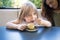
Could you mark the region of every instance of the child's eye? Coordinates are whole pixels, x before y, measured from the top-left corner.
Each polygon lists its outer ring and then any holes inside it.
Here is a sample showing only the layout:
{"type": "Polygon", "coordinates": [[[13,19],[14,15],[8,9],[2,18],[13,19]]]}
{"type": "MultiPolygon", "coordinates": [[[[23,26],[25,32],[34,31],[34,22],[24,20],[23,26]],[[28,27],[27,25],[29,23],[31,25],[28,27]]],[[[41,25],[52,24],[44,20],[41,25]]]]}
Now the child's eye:
{"type": "Polygon", "coordinates": [[[35,11],[33,14],[36,15],[35,11]]]}
{"type": "Polygon", "coordinates": [[[27,15],[27,17],[29,16],[33,16],[31,15],[27,15]]]}
{"type": "Polygon", "coordinates": [[[36,13],[33,14],[36,15],[36,13]]]}
{"type": "Polygon", "coordinates": [[[36,15],[36,13],[33,14],[36,15]]]}
{"type": "Polygon", "coordinates": [[[30,14],[28,14],[28,16],[33,16],[30,14]]]}

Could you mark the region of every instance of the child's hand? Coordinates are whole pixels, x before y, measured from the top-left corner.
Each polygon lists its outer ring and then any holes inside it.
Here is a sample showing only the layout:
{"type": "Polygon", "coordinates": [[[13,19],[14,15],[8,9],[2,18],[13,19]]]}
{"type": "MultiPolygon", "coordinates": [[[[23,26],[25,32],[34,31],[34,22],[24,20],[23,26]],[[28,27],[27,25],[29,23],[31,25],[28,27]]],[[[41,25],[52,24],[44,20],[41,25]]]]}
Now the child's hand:
{"type": "Polygon", "coordinates": [[[40,18],[36,19],[36,22],[40,25],[41,24],[41,20],[39,19],[40,18]]]}
{"type": "Polygon", "coordinates": [[[21,30],[22,31],[26,29],[26,25],[18,25],[18,30],[21,30]]]}
{"type": "Polygon", "coordinates": [[[37,21],[38,25],[42,25],[47,27],[51,27],[51,23],[49,21],[41,19],[36,19],[36,23],[37,21]]]}

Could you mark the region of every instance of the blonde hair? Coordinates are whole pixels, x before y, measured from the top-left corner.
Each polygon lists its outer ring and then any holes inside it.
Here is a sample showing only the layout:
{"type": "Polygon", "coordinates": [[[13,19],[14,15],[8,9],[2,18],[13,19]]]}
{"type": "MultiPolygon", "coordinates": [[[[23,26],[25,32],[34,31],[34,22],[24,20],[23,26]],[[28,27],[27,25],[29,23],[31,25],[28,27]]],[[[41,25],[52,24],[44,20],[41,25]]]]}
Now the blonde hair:
{"type": "Polygon", "coordinates": [[[29,14],[33,12],[35,12],[37,15],[38,16],[37,8],[36,7],[33,3],[29,2],[28,2],[26,3],[25,3],[22,5],[20,13],[18,18],[20,23],[24,20],[23,18],[29,14]]]}

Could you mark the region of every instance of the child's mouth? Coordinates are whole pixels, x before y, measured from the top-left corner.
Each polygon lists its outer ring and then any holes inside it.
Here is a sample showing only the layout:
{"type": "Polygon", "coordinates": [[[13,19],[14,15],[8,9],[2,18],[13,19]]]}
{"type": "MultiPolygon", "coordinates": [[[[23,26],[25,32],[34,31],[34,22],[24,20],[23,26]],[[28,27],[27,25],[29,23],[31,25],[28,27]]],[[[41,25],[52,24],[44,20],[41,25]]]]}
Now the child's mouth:
{"type": "Polygon", "coordinates": [[[31,21],[31,22],[35,22],[33,21],[35,20],[31,21]]]}
{"type": "Polygon", "coordinates": [[[28,22],[29,23],[33,23],[34,21],[35,20],[28,22]]]}

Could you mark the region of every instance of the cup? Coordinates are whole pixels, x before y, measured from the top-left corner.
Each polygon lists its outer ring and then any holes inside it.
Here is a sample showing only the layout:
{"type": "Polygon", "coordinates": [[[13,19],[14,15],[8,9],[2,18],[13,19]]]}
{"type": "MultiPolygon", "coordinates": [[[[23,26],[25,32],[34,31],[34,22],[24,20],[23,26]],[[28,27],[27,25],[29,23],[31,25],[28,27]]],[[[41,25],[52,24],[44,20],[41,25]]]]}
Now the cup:
{"type": "Polygon", "coordinates": [[[33,30],[35,27],[33,23],[29,23],[27,26],[28,29],[33,30]]]}

